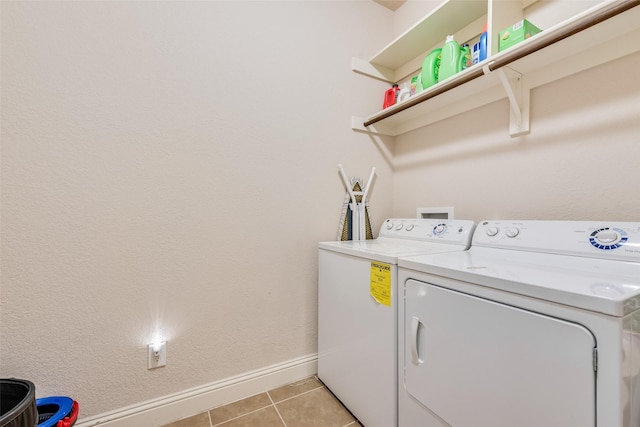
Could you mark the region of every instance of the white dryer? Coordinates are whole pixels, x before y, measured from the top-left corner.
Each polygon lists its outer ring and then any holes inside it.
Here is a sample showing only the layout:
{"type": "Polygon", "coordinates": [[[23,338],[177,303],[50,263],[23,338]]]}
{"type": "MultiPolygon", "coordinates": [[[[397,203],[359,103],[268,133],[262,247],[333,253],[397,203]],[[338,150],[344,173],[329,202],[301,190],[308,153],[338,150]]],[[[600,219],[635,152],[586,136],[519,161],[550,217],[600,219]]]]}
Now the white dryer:
{"type": "Polygon", "coordinates": [[[404,427],[639,427],[640,420],[640,223],[549,221],[486,221],[476,227],[470,250],[457,253],[399,258],[399,293],[405,297],[399,305],[399,335],[402,343],[399,354],[399,426],[404,427]]]}
{"type": "Polygon", "coordinates": [[[397,287],[397,261],[399,256],[460,251],[467,250],[474,227],[473,221],[420,219],[386,219],[376,240],[319,242],[318,377],[366,427],[397,427],[397,303],[400,298],[397,287]]]}

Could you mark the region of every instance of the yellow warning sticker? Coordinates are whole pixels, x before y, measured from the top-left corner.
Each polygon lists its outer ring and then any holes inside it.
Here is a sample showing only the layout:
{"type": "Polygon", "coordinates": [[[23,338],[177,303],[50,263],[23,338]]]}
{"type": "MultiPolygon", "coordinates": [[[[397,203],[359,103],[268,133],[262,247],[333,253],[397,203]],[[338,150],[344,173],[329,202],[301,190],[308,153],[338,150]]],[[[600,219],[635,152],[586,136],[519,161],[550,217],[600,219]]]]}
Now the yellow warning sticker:
{"type": "Polygon", "coordinates": [[[387,306],[391,306],[391,266],[390,264],[375,262],[371,262],[370,277],[370,295],[379,303],[387,306]]]}

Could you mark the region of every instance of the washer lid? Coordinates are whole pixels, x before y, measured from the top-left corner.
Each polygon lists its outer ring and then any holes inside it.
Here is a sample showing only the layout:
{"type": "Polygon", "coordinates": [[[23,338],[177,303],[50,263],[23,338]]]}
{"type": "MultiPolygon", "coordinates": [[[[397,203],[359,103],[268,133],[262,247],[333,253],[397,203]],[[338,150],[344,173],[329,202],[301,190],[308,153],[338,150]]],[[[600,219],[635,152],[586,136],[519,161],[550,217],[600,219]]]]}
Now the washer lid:
{"type": "Polygon", "coordinates": [[[399,267],[454,279],[514,293],[615,316],[623,316],[640,308],[640,263],[531,252],[479,247],[471,247],[468,251],[446,254],[420,255],[398,258],[399,267]]]}
{"type": "Polygon", "coordinates": [[[469,220],[441,220],[409,218],[405,219],[389,218],[382,224],[378,239],[320,242],[318,248],[363,258],[374,259],[388,263],[397,264],[397,258],[401,256],[458,251],[465,250],[469,247],[475,224],[469,220]]]}
{"type": "Polygon", "coordinates": [[[393,264],[398,264],[398,257],[422,254],[427,254],[440,253],[465,250],[464,246],[455,245],[443,243],[432,243],[383,238],[383,236],[373,240],[320,242],[318,247],[322,249],[362,258],[374,259],[393,264]]]}

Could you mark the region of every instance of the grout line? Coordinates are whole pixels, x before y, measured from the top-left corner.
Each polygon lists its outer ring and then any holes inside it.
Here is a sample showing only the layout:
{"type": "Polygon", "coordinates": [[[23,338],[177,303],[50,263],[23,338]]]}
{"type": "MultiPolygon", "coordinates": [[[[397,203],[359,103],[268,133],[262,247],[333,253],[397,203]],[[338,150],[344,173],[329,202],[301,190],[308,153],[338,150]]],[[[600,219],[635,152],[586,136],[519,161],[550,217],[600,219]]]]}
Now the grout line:
{"type": "MultiPolygon", "coordinates": [[[[273,406],[281,420],[284,426],[287,427],[286,423],[280,413],[278,409],[276,404],[268,391],[266,391],[267,396],[272,403],[271,404],[237,416],[216,424],[213,423],[210,412],[211,410],[207,411],[209,418],[209,422],[211,427],[220,426],[230,421],[238,419],[242,417],[267,408],[270,406],[273,406]]],[[[316,375],[308,379],[304,384],[314,379],[319,381],[320,385],[317,387],[295,395],[277,402],[279,403],[285,402],[287,401],[306,394],[315,391],[319,389],[326,388],[316,375]]],[[[354,423],[348,424],[350,425],[354,423]]]]}
{"type": "Polygon", "coordinates": [[[287,427],[286,423],[283,418],[275,403],[269,393],[268,391],[267,394],[277,414],[281,420],[283,424],[284,427],[287,427]]]}
{"type": "MultiPolygon", "coordinates": [[[[278,404],[284,402],[298,397],[325,387],[324,385],[321,385],[315,388],[298,394],[279,401],[277,402],[278,404]]],[[[275,405],[276,405],[275,401],[274,404],[275,405]]],[[[271,398],[270,394],[269,397],[271,398]]]]}
{"type": "Polygon", "coordinates": [[[212,423],[212,427],[214,427],[222,425],[230,421],[238,419],[245,416],[253,413],[267,408],[274,405],[266,405],[266,406],[247,412],[235,417],[233,417],[229,419],[214,425],[212,423]]]}
{"type": "MultiPolygon", "coordinates": [[[[231,421],[233,421],[258,411],[266,409],[272,406],[276,411],[284,427],[288,427],[276,405],[287,401],[321,389],[325,389],[333,396],[336,401],[350,413],[350,412],[333,394],[316,375],[301,384],[305,384],[314,379],[319,382],[319,386],[317,387],[292,396],[282,400],[276,403],[268,391],[265,392],[270,400],[271,404],[265,406],[242,414],[228,419],[217,424],[213,424],[213,420],[211,415],[211,411],[220,407],[213,408],[206,411],[208,418],[210,427],[214,427],[221,426],[231,421]]],[[[356,426],[358,420],[356,419],[343,426],[344,427],[356,426]]],[[[236,402],[232,402],[221,406],[226,406],[236,402]]],[[[237,401],[243,400],[242,398],[237,401]]]]}

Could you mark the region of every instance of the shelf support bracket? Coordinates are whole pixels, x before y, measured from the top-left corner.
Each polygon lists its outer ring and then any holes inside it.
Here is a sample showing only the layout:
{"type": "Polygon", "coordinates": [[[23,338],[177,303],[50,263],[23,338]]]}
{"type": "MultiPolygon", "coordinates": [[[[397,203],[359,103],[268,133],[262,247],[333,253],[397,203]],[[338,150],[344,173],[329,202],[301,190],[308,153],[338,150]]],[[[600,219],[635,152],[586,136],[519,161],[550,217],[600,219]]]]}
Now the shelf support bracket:
{"type": "Polygon", "coordinates": [[[363,124],[365,122],[365,118],[361,117],[352,116],[351,121],[351,126],[353,131],[370,134],[382,136],[395,136],[398,134],[395,128],[389,126],[385,126],[385,124],[381,123],[365,127],[363,124]]]}
{"type": "Polygon", "coordinates": [[[354,57],[352,60],[352,71],[369,77],[389,83],[395,83],[394,71],[389,69],[385,67],[373,65],[366,61],[354,57]]]}
{"type": "Polygon", "coordinates": [[[498,76],[509,100],[510,106],[510,127],[509,131],[511,137],[519,136],[530,132],[530,119],[529,115],[530,109],[530,89],[524,85],[523,76],[519,73],[507,67],[503,67],[494,71],[498,76]]]}

